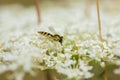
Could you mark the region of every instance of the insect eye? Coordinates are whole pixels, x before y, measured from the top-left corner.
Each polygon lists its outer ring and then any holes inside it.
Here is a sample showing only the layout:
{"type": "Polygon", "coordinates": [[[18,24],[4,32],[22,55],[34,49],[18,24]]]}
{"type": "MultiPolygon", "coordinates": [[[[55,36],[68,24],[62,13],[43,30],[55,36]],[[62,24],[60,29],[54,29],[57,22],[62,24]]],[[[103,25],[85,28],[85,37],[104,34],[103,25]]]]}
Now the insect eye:
{"type": "Polygon", "coordinates": [[[61,39],[64,40],[63,36],[61,36],[61,39]]]}

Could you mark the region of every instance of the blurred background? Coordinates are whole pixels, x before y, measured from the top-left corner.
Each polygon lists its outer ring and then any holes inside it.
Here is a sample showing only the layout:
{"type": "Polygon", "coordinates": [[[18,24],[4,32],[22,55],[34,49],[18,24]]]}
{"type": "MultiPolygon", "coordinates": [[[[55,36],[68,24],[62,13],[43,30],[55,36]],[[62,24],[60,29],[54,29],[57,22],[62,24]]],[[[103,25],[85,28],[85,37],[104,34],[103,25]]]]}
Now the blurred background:
{"type": "MultiPolygon", "coordinates": [[[[84,10],[81,11],[84,12],[86,16],[91,16],[92,11],[91,11],[90,7],[93,5],[95,5],[95,0],[39,0],[39,3],[37,4],[40,4],[41,14],[45,9],[49,9],[52,5],[52,7],[69,7],[69,5],[71,5],[75,3],[78,3],[79,5],[79,3],[84,5],[84,10]]],[[[66,77],[62,75],[57,73],[55,70],[45,70],[43,71],[36,69],[35,70],[37,74],[35,77],[34,75],[34,77],[29,74],[29,73],[25,75],[24,80],[52,80],[52,76],[55,76],[59,78],[59,80],[62,80],[63,77],[66,77]]],[[[100,6],[102,11],[105,11],[105,13],[108,13],[113,15],[116,14],[120,7],[119,8],[120,2],[120,0],[99,0],[100,2],[100,6]]],[[[2,6],[2,8],[9,5],[20,5],[24,6],[23,8],[31,7],[35,6],[34,0],[0,0],[0,9],[2,6]]],[[[113,73],[114,69],[118,67],[117,66],[111,65],[111,66],[107,68],[108,78],[108,80],[119,80],[120,78],[120,76],[113,73]]],[[[87,80],[103,80],[100,75],[101,71],[102,73],[102,68],[101,70],[100,66],[93,65],[96,67],[94,68],[92,72],[96,73],[94,74],[96,75],[92,78],[87,80]]],[[[15,72],[8,71],[7,72],[0,74],[0,80],[8,80],[7,77],[9,75],[12,73],[13,73],[15,72]]],[[[20,9],[16,10],[17,11],[20,9]]],[[[1,14],[1,10],[0,12],[1,14]]],[[[37,16],[36,14],[35,16],[37,16]]]]}

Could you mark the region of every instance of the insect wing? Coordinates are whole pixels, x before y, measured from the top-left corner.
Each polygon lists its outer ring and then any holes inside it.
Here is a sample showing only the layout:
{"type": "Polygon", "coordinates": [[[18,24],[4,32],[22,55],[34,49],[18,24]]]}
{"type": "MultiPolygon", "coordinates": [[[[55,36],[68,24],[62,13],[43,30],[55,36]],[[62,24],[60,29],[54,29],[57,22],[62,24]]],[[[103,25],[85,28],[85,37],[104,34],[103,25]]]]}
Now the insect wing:
{"type": "Polygon", "coordinates": [[[51,26],[47,28],[49,29],[49,30],[55,34],[58,34],[56,30],[51,26]]]}

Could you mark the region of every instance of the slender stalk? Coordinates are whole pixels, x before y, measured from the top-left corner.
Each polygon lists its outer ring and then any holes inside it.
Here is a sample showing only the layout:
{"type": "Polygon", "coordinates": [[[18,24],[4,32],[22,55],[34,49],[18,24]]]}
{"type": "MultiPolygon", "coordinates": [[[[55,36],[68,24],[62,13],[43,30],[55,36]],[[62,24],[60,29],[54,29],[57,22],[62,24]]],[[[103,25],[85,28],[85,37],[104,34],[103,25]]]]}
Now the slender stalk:
{"type": "Polygon", "coordinates": [[[91,8],[90,4],[90,0],[86,0],[86,6],[85,13],[88,18],[90,17],[90,6],[91,8]]]}
{"type": "Polygon", "coordinates": [[[106,63],[105,61],[104,72],[104,76],[103,74],[104,80],[108,80],[107,77],[107,72],[106,67],[106,63]]]}
{"type": "Polygon", "coordinates": [[[52,75],[52,71],[48,69],[46,70],[45,71],[45,75],[46,79],[44,80],[54,80],[52,75]]]}
{"type": "Polygon", "coordinates": [[[101,24],[100,18],[99,5],[99,0],[96,0],[97,11],[98,19],[98,23],[99,33],[99,37],[102,42],[102,37],[101,24]]]}
{"type": "Polygon", "coordinates": [[[41,21],[40,11],[39,0],[34,0],[35,5],[37,13],[37,15],[38,21],[37,19],[39,25],[41,21]]]}
{"type": "MultiPolygon", "coordinates": [[[[99,4],[99,0],[96,0],[97,12],[98,17],[98,21],[99,33],[99,37],[101,41],[103,40],[102,35],[101,24],[100,15],[99,4]]],[[[106,62],[104,60],[105,64],[105,65],[103,69],[104,69],[104,75],[103,73],[104,80],[108,80],[107,77],[106,62]]]]}

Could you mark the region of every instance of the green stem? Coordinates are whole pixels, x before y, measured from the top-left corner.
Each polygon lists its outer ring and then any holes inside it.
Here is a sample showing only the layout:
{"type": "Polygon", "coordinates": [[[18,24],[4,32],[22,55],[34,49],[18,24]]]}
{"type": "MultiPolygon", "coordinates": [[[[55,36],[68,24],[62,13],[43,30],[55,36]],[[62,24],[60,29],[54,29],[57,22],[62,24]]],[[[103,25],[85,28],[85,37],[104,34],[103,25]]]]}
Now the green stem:
{"type": "Polygon", "coordinates": [[[104,76],[103,74],[104,80],[108,80],[107,77],[107,71],[106,67],[106,63],[105,61],[104,72],[104,76]]]}

